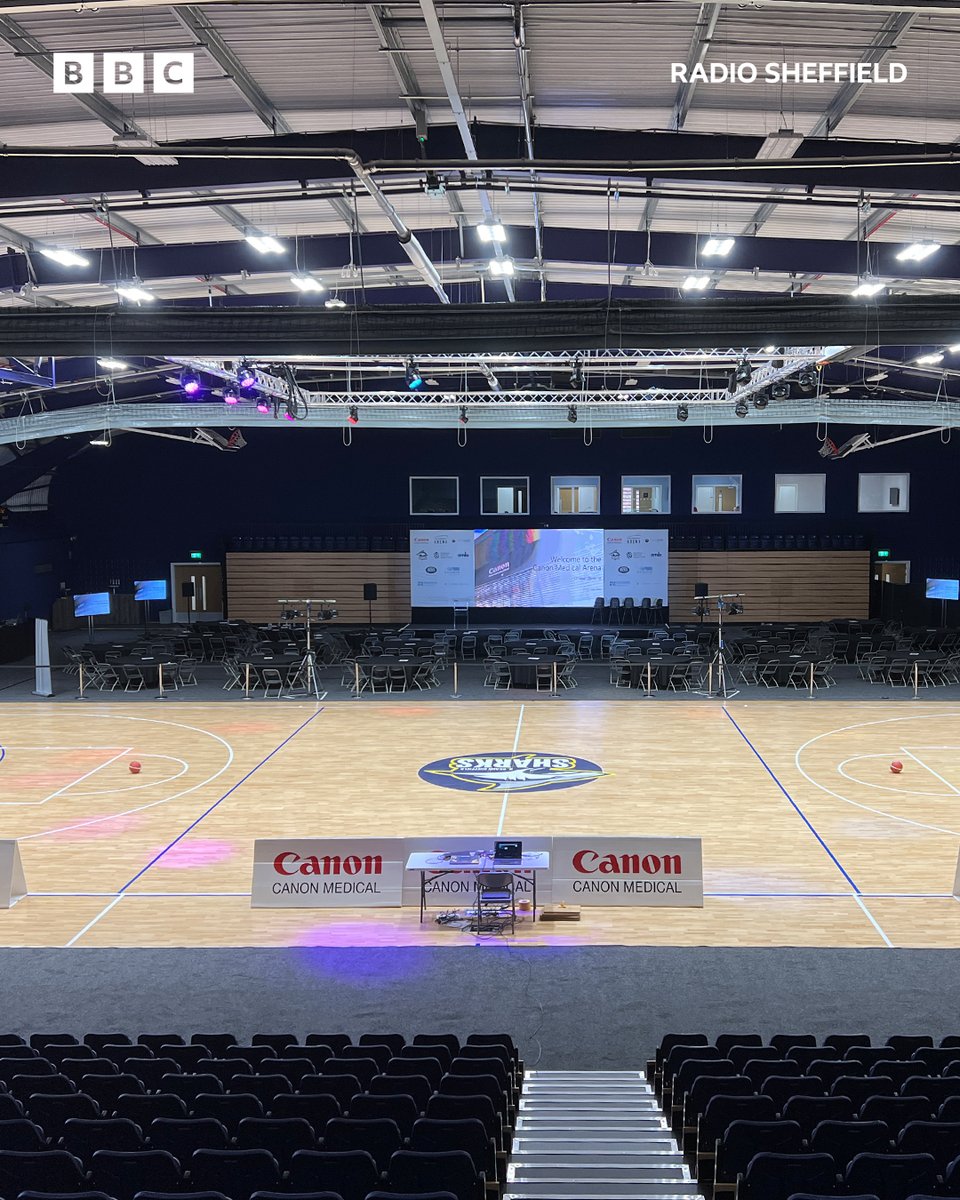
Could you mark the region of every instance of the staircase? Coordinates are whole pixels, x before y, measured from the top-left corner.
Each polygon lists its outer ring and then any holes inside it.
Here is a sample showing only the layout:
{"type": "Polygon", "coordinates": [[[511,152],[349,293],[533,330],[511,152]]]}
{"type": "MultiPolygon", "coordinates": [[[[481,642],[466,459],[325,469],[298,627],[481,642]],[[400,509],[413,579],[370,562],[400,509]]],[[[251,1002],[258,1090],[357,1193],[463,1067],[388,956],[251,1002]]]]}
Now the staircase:
{"type": "Polygon", "coordinates": [[[638,1071],[575,1072],[535,1070],[526,1072],[504,1192],[504,1200],[663,1200],[696,1197],[700,1195],[644,1074],[638,1071]]]}

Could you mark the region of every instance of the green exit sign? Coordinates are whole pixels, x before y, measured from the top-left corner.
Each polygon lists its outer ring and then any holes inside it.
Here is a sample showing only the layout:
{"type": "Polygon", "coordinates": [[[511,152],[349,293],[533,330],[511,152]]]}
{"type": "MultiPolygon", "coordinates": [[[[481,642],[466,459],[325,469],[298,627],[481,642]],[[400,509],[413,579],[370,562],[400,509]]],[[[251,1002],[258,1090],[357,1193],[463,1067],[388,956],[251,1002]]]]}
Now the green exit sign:
{"type": "Polygon", "coordinates": [[[876,551],[876,559],[889,559],[890,555],[889,549],[882,549],[876,551]]]}
{"type": "Polygon", "coordinates": [[[201,551],[190,551],[190,560],[201,560],[203,556],[201,551]]]}

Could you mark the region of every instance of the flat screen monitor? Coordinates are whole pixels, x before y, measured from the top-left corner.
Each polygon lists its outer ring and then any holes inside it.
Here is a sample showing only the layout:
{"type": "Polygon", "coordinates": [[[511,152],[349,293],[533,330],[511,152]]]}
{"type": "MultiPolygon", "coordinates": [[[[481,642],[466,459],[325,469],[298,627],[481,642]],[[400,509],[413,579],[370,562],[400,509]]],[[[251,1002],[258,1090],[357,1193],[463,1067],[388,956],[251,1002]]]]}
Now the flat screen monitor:
{"type": "Polygon", "coordinates": [[[110,592],[99,592],[97,593],[77,594],[73,596],[74,604],[74,613],[76,617],[90,617],[98,615],[110,615],[110,592]]]}
{"type": "Polygon", "coordinates": [[[931,599],[944,600],[960,600],[960,579],[949,579],[927,578],[926,583],[926,597],[931,599]]]}
{"type": "Polygon", "coordinates": [[[134,582],[135,590],[134,597],[135,601],[147,601],[154,600],[163,601],[167,599],[167,582],[164,578],[154,580],[143,580],[134,582]]]}

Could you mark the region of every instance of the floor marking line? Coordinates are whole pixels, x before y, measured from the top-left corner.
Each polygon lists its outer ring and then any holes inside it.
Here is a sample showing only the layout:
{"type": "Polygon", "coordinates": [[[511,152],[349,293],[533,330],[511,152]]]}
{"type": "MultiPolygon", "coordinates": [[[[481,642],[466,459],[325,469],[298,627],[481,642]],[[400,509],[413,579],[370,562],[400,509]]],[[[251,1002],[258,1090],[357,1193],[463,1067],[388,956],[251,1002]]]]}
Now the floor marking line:
{"type": "Polygon", "coordinates": [[[123,899],[123,892],[116,895],[110,903],[96,916],[66,943],[66,948],[71,947],[94,926],[113,908],[123,899]]]}
{"type": "Polygon", "coordinates": [[[849,884],[855,893],[859,895],[860,889],[856,884],[811,822],[777,777],[724,704],[723,710],[724,714],[732,724],[783,795],[791,805],[849,884]]]}
{"type": "Polygon", "coordinates": [[[854,897],[861,908],[881,937],[888,948],[893,948],[893,944],[888,937],[885,932],[866,905],[861,894],[857,893],[854,897]]]}
{"type": "Polygon", "coordinates": [[[111,765],[124,755],[132,752],[132,747],[126,747],[119,751],[110,758],[60,788],[45,798],[40,804],[45,804],[61,795],[65,792],[101,770],[111,765]]]}
{"type": "MultiPolygon", "coordinates": [[[[525,704],[521,703],[513,747],[513,753],[518,752],[520,734],[525,708],[525,704]]],[[[508,802],[511,793],[507,792],[504,796],[497,830],[497,837],[502,834],[508,802]]]]}
{"type": "Polygon", "coordinates": [[[195,828],[214,810],[240,787],[254,774],[277,754],[305,728],[323,712],[323,708],[319,708],[278,745],[197,818],[124,885],[119,890],[121,895],[195,828]]]}
{"type": "Polygon", "coordinates": [[[923,760],[906,748],[902,746],[900,751],[915,761],[936,778],[942,782],[955,794],[960,795],[960,790],[943,776],[931,767],[923,760]]]}

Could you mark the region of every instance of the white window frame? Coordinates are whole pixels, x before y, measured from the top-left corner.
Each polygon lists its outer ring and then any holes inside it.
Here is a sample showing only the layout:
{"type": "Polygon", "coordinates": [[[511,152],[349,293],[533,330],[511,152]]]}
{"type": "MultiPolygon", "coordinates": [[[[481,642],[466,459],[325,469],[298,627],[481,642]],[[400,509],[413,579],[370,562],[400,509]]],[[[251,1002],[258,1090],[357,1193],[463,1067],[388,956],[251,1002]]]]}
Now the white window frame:
{"type": "Polygon", "coordinates": [[[600,495],[601,477],[597,475],[559,475],[551,477],[550,483],[551,491],[551,515],[573,517],[581,515],[599,515],[601,510],[600,505],[600,495]],[[593,488],[596,493],[596,507],[592,510],[579,509],[575,512],[566,513],[561,511],[558,504],[558,492],[559,488],[593,488]]]}
{"type": "Polygon", "coordinates": [[[410,516],[458,516],[460,512],[460,476],[410,476],[408,486],[409,510],[410,516]],[[440,479],[447,480],[452,479],[456,481],[456,509],[451,513],[425,512],[413,509],[413,481],[423,479],[440,479]]]}
{"type": "MultiPolygon", "coordinates": [[[[775,475],[774,500],[774,512],[778,514],[785,514],[794,513],[798,514],[813,513],[818,513],[822,514],[826,512],[826,473],[783,473],[775,475]],[[821,480],[821,499],[819,507],[800,507],[785,509],[779,507],[779,494],[781,486],[792,486],[786,482],[792,480],[821,480]]],[[[800,484],[796,484],[797,488],[799,493],[800,484]]]]}
{"type": "Polygon", "coordinates": [[[622,475],[620,479],[620,515],[645,516],[670,515],[672,507],[672,477],[668,475],[622,475]],[[623,509],[623,492],[628,488],[639,488],[646,486],[658,486],[664,489],[666,494],[666,507],[652,510],[648,513],[640,510],[628,509],[623,509]]]}
{"type": "Polygon", "coordinates": [[[858,477],[858,513],[908,513],[910,509],[910,472],[861,472],[858,477]],[[865,479],[873,479],[885,481],[897,480],[897,483],[885,482],[880,484],[881,488],[900,487],[903,493],[902,502],[898,507],[864,507],[863,490],[865,479]]]}
{"type": "Polygon", "coordinates": [[[482,516],[530,516],[530,476],[497,476],[481,476],[479,486],[480,511],[482,516]],[[526,506],[523,511],[510,513],[500,513],[496,511],[491,512],[484,509],[483,500],[483,483],[491,480],[511,481],[510,480],[524,481],[526,485],[526,506]]]}
{"type": "Polygon", "coordinates": [[[693,475],[691,479],[691,514],[697,516],[713,515],[724,516],[742,515],[743,503],[743,478],[742,474],[705,473],[693,475]],[[714,481],[698,483],[700,487],[713,486],[711,487],[736,486],[738,505],[731,511],[719,511],[715,509],[705,512],[697,509],[697,495],[698,481],[714,481]],[[734,483],[728,483],[722,481],[737,481],[734,483]]]}

